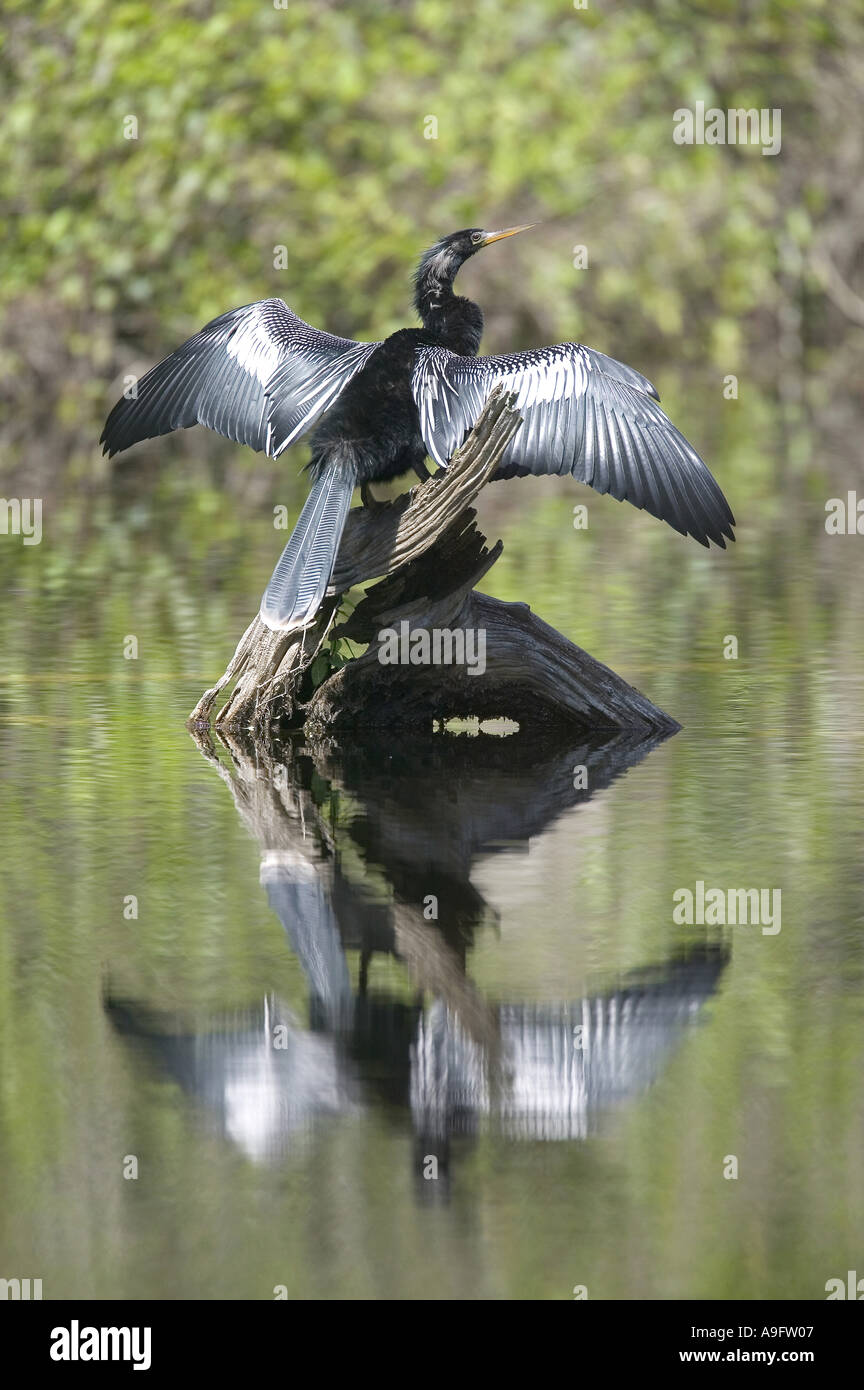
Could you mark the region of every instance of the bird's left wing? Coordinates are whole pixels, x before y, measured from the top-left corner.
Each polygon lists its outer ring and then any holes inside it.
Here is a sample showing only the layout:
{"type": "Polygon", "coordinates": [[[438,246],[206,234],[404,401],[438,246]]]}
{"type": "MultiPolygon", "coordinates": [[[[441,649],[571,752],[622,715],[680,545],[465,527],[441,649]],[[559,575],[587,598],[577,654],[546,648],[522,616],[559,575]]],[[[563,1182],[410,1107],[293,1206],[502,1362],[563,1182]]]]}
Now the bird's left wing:
{"type": "Polygon", "coordinates": [[[151,370],[116,405],[109,416],[100,441],[110,456],[140,441],[199,423],[229,438],[275,457],[309,428],[361,368],[379,343],[360,343],[326,333],[305,323],[281,299],[267,299],[227,312],[212,321],[151,370]]]}
{"type": "Polygon", "coordinates": [[[649,381],[633,369],[581,344],[567,343],[500,356],[470,358],[436,347],[418,348],[412,382],[423,439],[432,458],[443,467],[476,421],[491,390],[500,383],[511,390],[524,423],[504,452],[496,478],[534,474],[570,474],[595,489],[645,510],[708,547],[710,540],[725,549],[724,537],[734,541],[734,518],[721,490],[701,458],[660,408],[658,395],[649,381]]]}

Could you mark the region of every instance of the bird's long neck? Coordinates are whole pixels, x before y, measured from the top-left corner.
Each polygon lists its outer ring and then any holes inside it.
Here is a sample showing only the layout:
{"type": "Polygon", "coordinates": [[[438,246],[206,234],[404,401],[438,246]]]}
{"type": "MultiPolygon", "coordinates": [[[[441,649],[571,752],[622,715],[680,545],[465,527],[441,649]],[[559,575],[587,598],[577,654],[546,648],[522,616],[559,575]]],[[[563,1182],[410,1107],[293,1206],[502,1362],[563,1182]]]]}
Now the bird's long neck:
{"type": "Polygon", "coordinates": [[[414,303],[425,329],[446,347],[462,355],[473,356],[477,354],[482,336],[483,316],[479,307],[469,299],[453,294],[453,282],[462,260],[455,260],[448,249],[434,248],[423,257],[416,276],[414,303]]]}

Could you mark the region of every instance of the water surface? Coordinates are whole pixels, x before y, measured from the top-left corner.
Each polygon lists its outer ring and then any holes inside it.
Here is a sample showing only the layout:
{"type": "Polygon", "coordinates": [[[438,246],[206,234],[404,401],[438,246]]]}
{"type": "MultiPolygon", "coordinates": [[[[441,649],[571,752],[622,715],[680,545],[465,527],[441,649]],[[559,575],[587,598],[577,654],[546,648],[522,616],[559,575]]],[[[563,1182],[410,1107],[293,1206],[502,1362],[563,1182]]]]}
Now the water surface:
{"type": "MultiPolygon", "coordinates": [[[[189,490],[169,471],[47,509],[42,547],[3,551],[3,915],[0,937],[0,1249],[3,1275],[42,1278],[45,1298],[271,1298],[279,1285],[294,1299],[568,1299],[579,1284],[594,1298],[824,1298],[825,1281],[860,1266],[864,1197],[862,1044],[864,751],[863,539],[825,536],[818,489],[792,488],[783,507],[739,487],[740,541],[730,554],[706,553],[635,512],[563,484],[513,483],[488,490],[480,519],[506,551],[482,587],[506,599],[520,599],[639,687],[684,726],[656,746],[608,736],[547,740],[444,734],[316,747],[296,739],[268,749],[190,738],[184,717],[230,656],[280,546],[258,501],[228,504],[216,483],[189,490]],[[782,890],[782,930],[675,923],[672,894],[697,884],[782,890]],[[589,531],[573,532],[572,505],[589,501],[589,531]],[[574,788],[574,767],[587,768],[587,789],[574,788]]],[[[738,433],[713,458],[719,475],[744,447],[738,433]]]]}

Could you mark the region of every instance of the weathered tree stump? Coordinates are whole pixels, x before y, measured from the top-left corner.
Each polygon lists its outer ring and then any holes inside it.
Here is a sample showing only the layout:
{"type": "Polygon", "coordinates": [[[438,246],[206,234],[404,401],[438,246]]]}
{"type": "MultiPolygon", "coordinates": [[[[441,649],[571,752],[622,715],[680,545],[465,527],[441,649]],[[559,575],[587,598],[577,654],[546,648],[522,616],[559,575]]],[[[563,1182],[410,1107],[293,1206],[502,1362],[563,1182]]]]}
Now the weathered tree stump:
{"type": "Polygon", "coordinates": [[[274,633],[256,616],[245,632],[224,675],[202,697],[189,717],[192,727],[207,727],[218,695],[233,682],[234,690],[214,719],[216,728],[244,728],[265,736],[275,727],[305,727],[319,735],[359,727],[424,727],[456,717],[508,718],[532,730],[559,725],[669,733],[679,725],[621,678],[543,622],[524,603],[504,603],[474,590],[503,550],[500,541],[491,549],[477,528],[472,501],[491,478],[521,419],[503,388],[495,390],[473,430],[445,470],[393,501],[350,511],[328,594],[313,622],[304,629],[274,633]],[[403,655],[414,633],[483,634],[484,665],[450,664],[384,664],[383,633],[401,633],[403,655]],[[368,646],[363,653],[334,670],[330,640],[340,636],[368,646]],[[344,594],[383,575],[342,622],[336,624],[344,594]]]}

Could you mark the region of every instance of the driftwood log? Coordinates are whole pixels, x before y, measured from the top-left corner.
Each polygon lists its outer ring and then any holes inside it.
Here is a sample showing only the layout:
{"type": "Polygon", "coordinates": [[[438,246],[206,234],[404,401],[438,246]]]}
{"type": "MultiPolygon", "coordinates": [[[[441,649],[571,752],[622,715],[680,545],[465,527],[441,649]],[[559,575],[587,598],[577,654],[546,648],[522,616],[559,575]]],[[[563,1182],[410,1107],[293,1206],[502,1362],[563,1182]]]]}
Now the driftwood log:
{"type": "Polygon", "coordinates": [[[356,728],[428,728],[454,718],[508,719],[534,731],[561,726],[631,730],[642,734],[674,732],[679,726],[634,688],[534,615],[525,603],[504,603],[474,589],[502,552],[501,541],[490,548],[477,527],[473,501],[495,470],[521,419],[503,388],[491,395],[479,420],[446,469],[393,501],[350,511],[328,593],[313,623],[300,630],[274,632],[256,616],[245,632],[224,675],[201,698],[189,717],[192,728],[207,728],[220,693],[232,684],[234,689],[213,720],[218,729],[247,729],[264,737],[278,728],[303,727],[316,735],[356,728]],[[485,670],[472,673],[466,664],[383,664],[382,634],[386,631],[414,634],[419,630],[485,634],[485,670]],[[340,637],[367,646],[363,653],[341,664],[332,643],[340,637]],[[345,594],[376,578],[380,579],[340,622],[345,594]]]}

